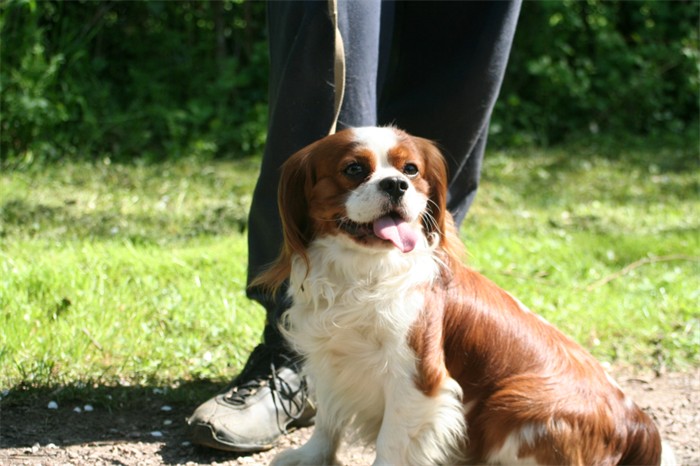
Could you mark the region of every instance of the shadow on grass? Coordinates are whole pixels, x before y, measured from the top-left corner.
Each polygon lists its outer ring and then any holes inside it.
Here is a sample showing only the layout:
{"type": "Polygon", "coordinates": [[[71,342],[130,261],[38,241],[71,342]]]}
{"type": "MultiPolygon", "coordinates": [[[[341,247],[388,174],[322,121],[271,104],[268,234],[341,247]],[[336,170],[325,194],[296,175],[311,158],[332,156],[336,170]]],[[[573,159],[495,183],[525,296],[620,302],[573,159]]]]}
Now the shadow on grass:
{"type": "Polygon", "coordinates": [[[128,238],[136,243],[153,242],[167,232],[174,236],[184,238],[205,235],[227,235],[234,232],[243,233],[247,226],[247,208],[243,205],[228,205],[224,203],[212,209],[204,209],[192,213],[190,217],[183,219],[174,217],[167,212],[159,212],[151,211],[139,214],[124,214],[117,211],[87,211],[77,208],[66,200],[65,205],[53,206],[29,202],[21,199],[10,199],[0,204],[0,237],[7,235],[16,235],[29,232],[31,236],[80,237],[101,239],[120,238],[128,238]]]}
{"type": "Polygon", "coordinates": [[[627,166],[631,169],[638,168],[647,169],[651,166],[659,173],[675,173],[698,169],[700,165],[697,148],[700,143],[700,133],[694,125],[693,129],[680,133],[659,134],[654,136],[627,134],[575,135],[569,138],[567,142],[547,147],[529,146],[523,148],[506,146],[497,148],[506,151],[513,158],[530,157],[533,152],[557,153],[565,154],[553,168],[565,171],[569,170],[582,160],[600,158],[627,166]]]}
{"type": "Polygon", "coordinates": [[[52,444],[59,448],[75,446],[116,445],[128,443],[147,444],[159,444],[158,454],[166,464],[203,463],[221,462],[234,459],[239,455],[194,446],[189,443],[186,419],[199,404],[220,391],[225,384],[208,381],[181,382],[173,388],[163,388],[156,386],[111,387],[98,385],[89,387],[72,385],[58,387],[14,388],[0,400],[0,449],[17,449],[29,451],[37,444],[42,447],[52,444]],[[58,406],[54,409],[48,408],[51,401],[58,406]]]}

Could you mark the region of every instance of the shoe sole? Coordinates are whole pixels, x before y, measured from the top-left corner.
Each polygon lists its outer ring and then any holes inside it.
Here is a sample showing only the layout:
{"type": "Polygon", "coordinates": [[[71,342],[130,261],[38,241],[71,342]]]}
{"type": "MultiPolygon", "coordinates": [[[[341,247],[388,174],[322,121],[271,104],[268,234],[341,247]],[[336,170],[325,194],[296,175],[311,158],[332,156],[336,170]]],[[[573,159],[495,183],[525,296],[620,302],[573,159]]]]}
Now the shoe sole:
{"type": "MultiPolygon", "coordinates": [[[[257,444],[232,444],[216,437],[216,436],[210,425],[204,424],[195,424],[190,426],[189,436],[192,443],[197,445],[222,451],[238,453],[254,453],[266,451],[272,449],[276,444],[279,437],[272,439],[269,443],[257,444]]],[[[313,425],[315,420],[315,416],[308,419],[294,421],[287,426],[286,435],[292,432],[299,428],[308,427],[313,425]]]]}

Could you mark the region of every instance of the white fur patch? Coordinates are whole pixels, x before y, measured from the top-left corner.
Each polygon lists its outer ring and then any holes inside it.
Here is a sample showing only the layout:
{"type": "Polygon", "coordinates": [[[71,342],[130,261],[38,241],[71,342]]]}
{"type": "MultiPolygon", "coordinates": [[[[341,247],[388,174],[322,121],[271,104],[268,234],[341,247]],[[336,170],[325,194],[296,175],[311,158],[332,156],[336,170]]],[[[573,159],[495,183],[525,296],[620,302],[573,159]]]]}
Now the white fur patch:
{"type": "Polygon", "coordinates": [[[357,439],[378,445],[376,464],[433,464],[448,461],[450,453],[464,440],[465,431],[460,386],[449,378],[436,397],[427,397],[413,383],[417,372],[416,357],[407,340],[411,328],[424,304],[421,287],[430,284],[438,274],[438,265],[425,239],[408,255],[396,250],[375,250],[362,247],[341,235],[316,239],[308,249],[310,269],[297,257],[293,260],[289,291],[294,303],[285,316],[290,327],[287,336],[300,353],[306,356],[306,370],[315,388],[318,408],[316,433],[307,445],[280,458],[280,464],[295,464],[296,459],[335,459],[334,444],[345,427],[350,426],[357,439]]]}
{"type": "Polygon", "coordinates": [[[361,143],[371,149],[376,154],[379,156],[384,156],[384,160],[386,160],[386,156],[389,150],[396,146],[398,141],[396,134],[392,128],[384,127],[361,127],[352,129],[356,141],[361,143]]]}
{"type": "Polygon", "coordinates": [[[676,458],[674,450],[671,447],[665,440],[662,443],[661,466],[675,466],[678,464],[676,458]]]}
{"type": "Polygon", "coordinates": [[[488,458],[489,463],[509,465],[528,466],[533,466],[539,464],[534,457],[529,457],[519,458],[519,452],[523,445],[533,445],[542,432],[546,430],[544,426],[527,425],[518,431],[512,432],[506,439],[502,447],[498,450],[491,453],[488,458]]]}

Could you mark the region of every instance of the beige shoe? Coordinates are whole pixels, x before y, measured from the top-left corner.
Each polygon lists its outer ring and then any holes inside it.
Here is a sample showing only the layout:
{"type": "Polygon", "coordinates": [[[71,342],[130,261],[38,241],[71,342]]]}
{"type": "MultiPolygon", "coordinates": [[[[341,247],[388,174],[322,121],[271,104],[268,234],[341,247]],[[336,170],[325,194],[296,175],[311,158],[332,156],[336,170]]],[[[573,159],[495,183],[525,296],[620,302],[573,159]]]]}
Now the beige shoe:
{"type": "Polygon", "coordinates": [[[271,449],[279,438],[295,428],[312,425],[314,421],[315,409],[309,398],[309,390],[305,378],[299,374],[299,363],[283,351],[261,344],[256,347],[243,370],[226,390],[200,405],[188,420],[191,441],[195,444],[221,450],[237,452],[256,452],[271,449]]]}

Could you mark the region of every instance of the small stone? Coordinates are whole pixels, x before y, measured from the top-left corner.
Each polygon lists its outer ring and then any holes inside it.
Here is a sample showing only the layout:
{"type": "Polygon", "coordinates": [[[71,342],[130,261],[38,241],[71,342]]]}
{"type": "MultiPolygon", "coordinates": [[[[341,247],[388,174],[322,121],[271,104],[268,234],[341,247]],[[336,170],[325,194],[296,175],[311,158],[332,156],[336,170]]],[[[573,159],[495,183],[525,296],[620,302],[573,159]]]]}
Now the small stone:
{"type": "Polygon", "coordinates": [[[92,405],[88,404],[87,404],[82,408],[87,412],[92,412],[94,409],[92,405]]]}
{"type": "Polygon", "coordinates": [[[149,434],[153,437],[157,437],[158,438],[163,437],[163,433],[159,431],[153,431],[149,434]]]}
{"type": "Polygon", "coordinates": [[[53,410],[58,409],[58,405],[57,402],[53,401],[50,401],[47,406],[48,409],[52,409],[53,410]]]}
{"type": "Polygon", "coordinates": [[[165,405],[161,407],[161,411],[167,412],[172,411],[172,407],[167,405],[165,405]]]}
{"type": "Polygon", "coordinates": [[[168,426],[172,425],[173,421],[169,419],[167,419],[163,421],[163,425],[168,426]]]}
{"type": "Polygon", "coordinates": [[[81,413],[82,411],[83,410],[79,407],[76,407],[72,410],[76,413],[81,413]]]}

